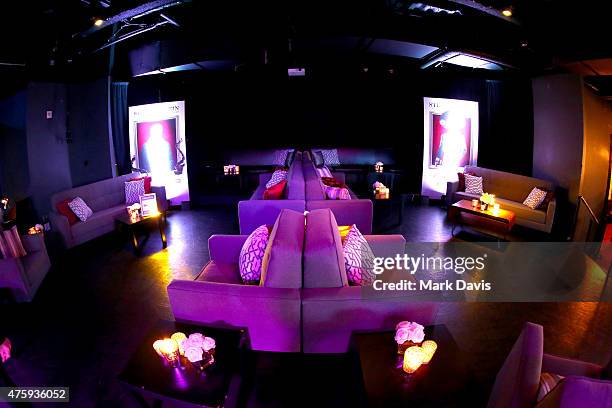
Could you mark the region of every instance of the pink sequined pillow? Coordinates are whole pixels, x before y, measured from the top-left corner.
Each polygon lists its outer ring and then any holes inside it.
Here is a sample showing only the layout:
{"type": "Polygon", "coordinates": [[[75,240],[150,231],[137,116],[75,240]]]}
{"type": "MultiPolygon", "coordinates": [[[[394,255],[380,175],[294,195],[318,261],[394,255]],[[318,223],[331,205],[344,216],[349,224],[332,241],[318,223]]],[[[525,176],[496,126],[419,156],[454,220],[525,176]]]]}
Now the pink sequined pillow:
{"type": "Polygon", "coordinates": [[[370,246],[366,239],[353,224],[343,241],[344,258],[346,271],[349,284],[357,286],[366,286],[371,284],[375,280],[374,267],[374,255],[370,246]]]}
{"type": "Polygon", "coordinates": [[[324,185],[325,191],[327,198],[327,199],[334,200],[350,200],[351,198],[350,194],[347,188],[341,187],[336,187],[328,186],[324,185]]]}
{"type": "Polygon", "coordinates": [[[239,270],[243,283],[258,285],[260,282],[262,270],[262,265],[265,252],[268,242],[270,236],[268,227],[266,225],[262,225],[253,231],[246,240],[242,247],[239,258],[239,270]]]}

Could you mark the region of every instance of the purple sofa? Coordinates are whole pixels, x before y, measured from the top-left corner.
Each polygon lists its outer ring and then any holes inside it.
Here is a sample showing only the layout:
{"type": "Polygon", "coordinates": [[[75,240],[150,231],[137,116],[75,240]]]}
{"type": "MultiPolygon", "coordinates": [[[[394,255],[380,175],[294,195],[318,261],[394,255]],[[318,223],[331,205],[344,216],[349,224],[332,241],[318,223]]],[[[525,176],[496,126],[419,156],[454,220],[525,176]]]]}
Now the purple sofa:
{"type": "Polygon", "coordinates": [[[280,200],[264,200],[263,195],[266,188],[266,184],[270,179],[273,173],[264,173],[259,175],[259,185],[249,200],[240,201],[238,205],[238,209],[240,233],[247,235],[263,224],[269,225],[273,225],[282,209],[289,209],[303,213],[305,209],[304,180],[301,163],[302,152],[296,152],[295,158],[289,170],[286,191],[286,199],[280,200]]]}
{"type": "Polygon", "coordinates": [[[594,408],[605,408],[612,407],[612,381],[603,380],[604,367],[593,364],[546,354],[543,351],[544,335],[542,326],[527,322],[520,335],[497,375],[495,383],[488,402],[487,408],[581,408],[585,407],[594,408]],[[557,386],[538,403],[537,397],[541,372],[553,373],[566,377],[557,386]]]}
{"type": "Polygon", "coordinates": [[[251,346],[254,350],[285,352],[300,352],[301,321],[300,316],[301,302],[300,289],[302,285],[302,251],[304,240],[304,213],[282,208],[271,233],[270,255],[267,268],[262,275],[262,282],[260,286],[244,285],[240,278],[238,262],[241,249],[247,235],[233,236],[214,235],[209,240],[210,261],[194,281],[173,280],[167,288],[172,309],[176,320],[216,326],[246,328],[249,334],[251,346]]]}
{"type": "MultiPolygon", "coordinates": [[[[54,230],[59,233],[66,248],[71,248],[115,230],[115,218],[120,214],[126,211],[124,183],[132,178],[140,177],[139,172],[130,174],[104,180],[56,193],[51,196],[51,210],[49,217],[54,230]],[[56,211],[56,204],[66,199],[71,199],[80,196],[93,211],[93,215],[85,222],[78,222],[71,226],[67,218],[56,211]]],[[[151,186],[152,193],[156,193],[159,212],[165,213],[169,207],[166,198],[165,186],[151,186]]]]}
{"type": "Polygon", "coordinates": [[[0,259],[0,288],[7,288],[12,292],[14,299],[18,302],[31,301],[49,270],[51,265],[49,257],[46,248],[43,234],[38,234],[34,235],[25,235],[21,236],[22,243],[28,255],[22,257],[5,259],[0,259]]]}
{"type": "MultiPolygon", "coordinates": [[[[356,195],[349,190],[352,200],[328,200],[322,183],[309,152],[305,152],[302,158],[304,181],[305,179],[305,188],[306,210],[309,211],[326,208],[331,209],[339,225],[351,225],[355,224],[363,234],[372,234],[373,212],[373,205],[370,199],[358,199],[356,195]]],[[[344,174],[334,174],[334,177],[344,183],[344,174]]]]}
{"type": "MultiPolygon", "coordinates": [[[[436,303],[426,302],[413,302],[410,296],[385,292],[366,293],[362,287],[348,286],[341,241],[333,211],[329,209],[311,210],[307,215],[306,232],[303,261],[304,273],[304,287],[302,291],[302,323],[303,351],[307,353],[340,353],[348,351],[350,336],[354,331],[373,330],[392,330],[400,320],[413,320],[425,325],[433,323],[437,308],[436,303]]],[[[377,257],[392,257],[405,252],[405,239],[400,235],[370,235],[365,237],[377,257]]]]}

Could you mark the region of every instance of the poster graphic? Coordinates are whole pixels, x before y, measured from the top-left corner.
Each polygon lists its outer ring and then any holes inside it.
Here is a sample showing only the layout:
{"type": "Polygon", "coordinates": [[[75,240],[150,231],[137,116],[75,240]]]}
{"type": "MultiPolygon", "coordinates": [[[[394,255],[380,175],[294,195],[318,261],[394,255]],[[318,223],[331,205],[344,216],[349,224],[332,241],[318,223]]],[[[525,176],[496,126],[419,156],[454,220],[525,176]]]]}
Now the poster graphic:
{"type": "Polygon", "coordinates": [[[475,165],[477,160],[478,132],[478,103],[470,101],[436,98],[424,98],[424,152],[422,194],[438,200],[446,191],[446,183],[457,179],[457,173],[462,171],[466,165],[475,165]]]}
{"type": "Polygon", "coordinates": [[[130,152],[132,160],[132,167],[146,173],[150,174],[152,178],[152,185],[165,186],[167,197],[172,205],[181,205],[182,202],[189,201],[189,193],[187,172],[184,114],[184,101],[178,101],[129,107],[130,127],[130,152]]]}

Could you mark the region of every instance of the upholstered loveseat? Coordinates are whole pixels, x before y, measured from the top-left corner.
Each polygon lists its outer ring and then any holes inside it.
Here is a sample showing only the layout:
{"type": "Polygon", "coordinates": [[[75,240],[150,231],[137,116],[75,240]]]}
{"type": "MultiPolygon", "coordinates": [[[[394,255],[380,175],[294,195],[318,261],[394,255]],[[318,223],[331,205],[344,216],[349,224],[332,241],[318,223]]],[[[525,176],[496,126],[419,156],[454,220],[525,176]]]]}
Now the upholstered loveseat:
{"type": "MultiPolygon", "coordinates": [[[[545,209],[531,209],[522,203],[534,187],[539,187],[554,192],[556,186],[549,181],[495,170],[472,166],[465,166],[465,173],[470,173],[483,178],[483,188],[484,192],[495,194],[496,200],[502,208],[513,211],[516,216],[515,224],[529,228],[550,233],[553,226],[556,208],[556,200],[552,199],[545,209]]],[[[446,198],[448,206],[462,199],[470,200],[478,199],[479,195],[458,190],[459,182],[447,182],[446,198]]]]}
{"type": "MultiPolygon", "coordinates": [[[[139,177],[138,172],[104,180],[56,193],[51,196],[51,204],[52,210],[49,215],[53,229],[59,233],[66,248],[71,248],[110,232],[114,230],[115,218],[126,210],[124,183],[132,178],[139,177]],[[58,203],[66,199],[71,199],[78,196],[82,198],[93,211],[93,215],[84,222],[78,222],[72,225],[68,223],[68,218],[58,213],[56,207],[58,203]]],[[[165,212],[168,207],[164,186],[151,186],[152,193],[156,193],[159,212],[165,212]]]]}

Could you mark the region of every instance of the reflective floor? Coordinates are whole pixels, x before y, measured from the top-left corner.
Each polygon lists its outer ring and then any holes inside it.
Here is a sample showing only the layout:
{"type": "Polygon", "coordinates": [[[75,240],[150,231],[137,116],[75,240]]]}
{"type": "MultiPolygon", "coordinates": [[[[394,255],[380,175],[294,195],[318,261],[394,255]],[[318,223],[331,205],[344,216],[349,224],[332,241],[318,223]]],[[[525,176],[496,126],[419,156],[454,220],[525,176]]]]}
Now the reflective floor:
{"type": "MultiPolygon", "coordinates": [[[[59,385],[71,387],[72,406],[84,407],[103,406],[136,406],[136,400],[117,382],[116,377],[143,336],[156,320],[172,318],[165,287],[173,279],[188,279],[197,275],[208,259],[207,239],[213,234],[237,234],[236,207],[228,206],[171,213],[168,219],[168,248],[162,251],[159,235],[152,233],[140,257],[133,254],[126,238],[111,234],[64,253],[58,251],[53,258],[53,267],[33,302],[29,304],[7,304],[0,306],[1,328],[14,341],[15,353],[6,370],[18,385],[59,385]]],[[[526,321],[542,324],[545,328],[545,351],[601,364],[612,358],[612,303],[443,303],[439,311],[438,322],[447,325],[461,348],[468,353],[482,393],[485,399],[497,371],[526,321]]],[[[411,206],[406,208],[403,225],[396,228],[410,241],[446,241],[450,239],[450,228],[442,208],[411,206]]],[[[312,378],[313,383],[304,386],[311,389],[322,379],[312,378]]],[[[341,404],[342,394],[329,398],[341,404]]]]}

